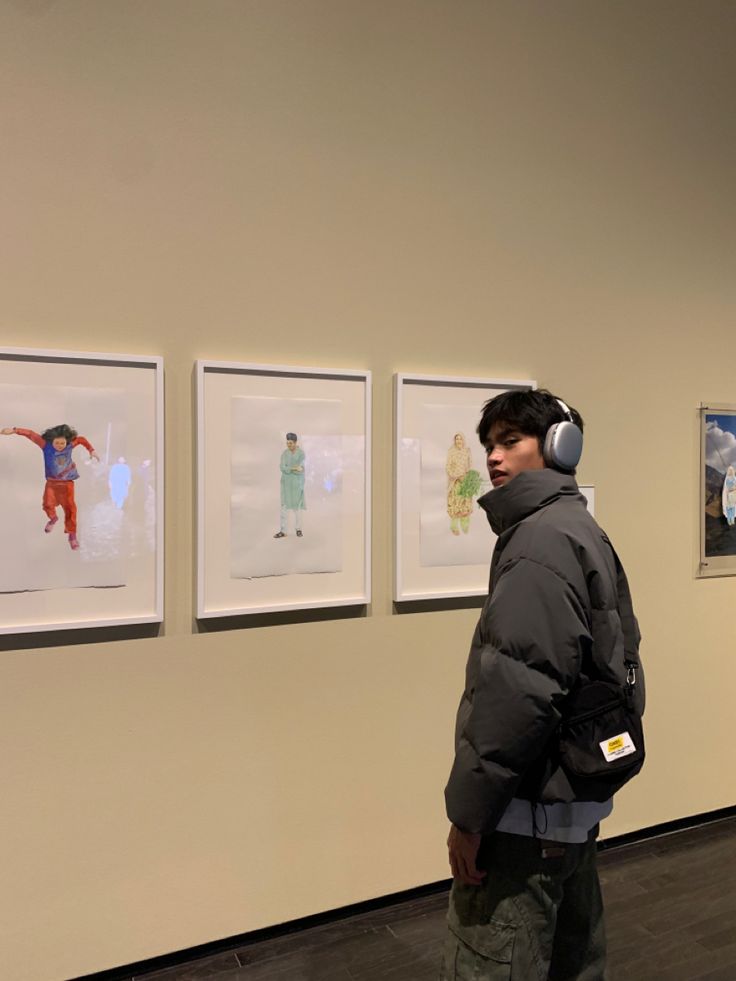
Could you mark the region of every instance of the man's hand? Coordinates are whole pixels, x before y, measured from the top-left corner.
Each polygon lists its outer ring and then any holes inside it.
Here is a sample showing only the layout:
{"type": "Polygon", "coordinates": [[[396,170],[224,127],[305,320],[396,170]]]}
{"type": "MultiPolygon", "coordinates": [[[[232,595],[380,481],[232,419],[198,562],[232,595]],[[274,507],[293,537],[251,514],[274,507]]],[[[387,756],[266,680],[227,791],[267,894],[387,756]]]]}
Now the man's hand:
{"type": "Polygon", "coordinates": [[[98,455],[94,450],[90,454],[90,458],[100,463],[100,459],[98,455]]]}
{"type": "Polygon", "coordinates": [[[12,428],[3,428],[0,432],[3,435],[10,435],[14,434],[14,429],[12,428]]]}
{"type": "Polygon", "coordinates": [[[480,885],[487,873],[476,868],[476,860],[481,841],[481,835],[462,831],[452,824],[447,842],[449,855],[449,860],[453,878],[466,885],[480,885]]]}

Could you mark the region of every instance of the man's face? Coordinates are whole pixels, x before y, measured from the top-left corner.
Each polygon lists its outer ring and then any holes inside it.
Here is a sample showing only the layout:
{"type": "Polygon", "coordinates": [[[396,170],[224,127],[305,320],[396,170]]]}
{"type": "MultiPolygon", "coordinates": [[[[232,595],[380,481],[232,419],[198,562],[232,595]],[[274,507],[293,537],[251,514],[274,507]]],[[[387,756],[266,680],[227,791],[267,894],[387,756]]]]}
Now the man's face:
{"type": "Polygon", "coordinates": [[[54,449],[58,452],[62,451],[66,448],[67,444],[67,439],[64,437],[57,437],[52,440],[52,445],[54,449]]]}
{"type": "Polygon", "coordinates": [[[287,440],[287,447],[292,453],[295,449],[297,444],[295,440],[287,440]]]}
{"type": "Polygon", "coordinates": [[[503,486],[523,471],[544,469],[545,463],[536,437],[523,434],[500,421],[491,428],[486,446],[488,472],[494,488],[503,486]]]}

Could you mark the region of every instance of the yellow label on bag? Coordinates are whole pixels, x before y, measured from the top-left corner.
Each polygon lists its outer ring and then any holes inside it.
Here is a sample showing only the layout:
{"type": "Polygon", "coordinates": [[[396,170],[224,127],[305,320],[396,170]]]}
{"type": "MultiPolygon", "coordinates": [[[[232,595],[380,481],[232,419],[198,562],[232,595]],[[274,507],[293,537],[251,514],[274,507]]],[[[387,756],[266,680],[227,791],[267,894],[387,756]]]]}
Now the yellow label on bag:
{"type": "Polygon", "coordinates": [[[623,756],[629,755],[635,752],[636,748],[628,732],[625,732],[603,741],[599,743],[602,752],[607,762],[611,762],[623,756]]]}

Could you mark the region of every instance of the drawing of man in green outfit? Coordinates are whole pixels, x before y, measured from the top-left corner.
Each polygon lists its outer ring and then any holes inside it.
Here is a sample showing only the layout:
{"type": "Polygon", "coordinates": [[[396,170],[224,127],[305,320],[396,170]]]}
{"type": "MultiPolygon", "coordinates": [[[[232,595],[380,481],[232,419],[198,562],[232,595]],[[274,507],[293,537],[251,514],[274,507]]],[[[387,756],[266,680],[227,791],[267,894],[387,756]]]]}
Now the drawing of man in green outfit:
{"type": "Polygon", "coordinates": [[[298,445],[298,438],[295,433],[290,432],[285,435],[287,448],[282,452],[280,460],[281,486],[280,530],[273,537],[277,539],[286,537],[288,528],[288,512],[293,510],[295,523],[296,536],[302,538],[301,519],[301,512],[306,509],[304,494],[304,464],[305,456],[304,452],[298,445]]]}

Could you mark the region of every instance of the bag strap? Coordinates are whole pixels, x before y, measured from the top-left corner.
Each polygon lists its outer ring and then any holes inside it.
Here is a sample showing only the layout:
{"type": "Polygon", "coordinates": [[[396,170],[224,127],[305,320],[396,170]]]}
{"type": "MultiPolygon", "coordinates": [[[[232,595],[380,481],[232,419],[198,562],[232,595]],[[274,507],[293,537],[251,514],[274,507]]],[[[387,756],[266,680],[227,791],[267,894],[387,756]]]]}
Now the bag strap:
{"type": "Polygon", "coordinates": [[[624,569],[615,549],[607,536],[604,536],[612,552],[616,570],[616,584],[618,603],[618,610],[624,636],[624,661],[627,671],[625,690],[628,696],[632,696],[637,682],[637,670],[640,666],[638,651],[640,639],[640,633],[634,613],[630,589],[624,569]]]}
{"type": "Polygon", "coordinates": [[[622,628],[624,635],[624,650],[626,663],[639,666],[638,650],[640,639],[640,634],[634,613],[630,589],[624,569],[616,552],[612,545],[611,546],[615,562],[617,576],[616,583],[622,628]]]}

